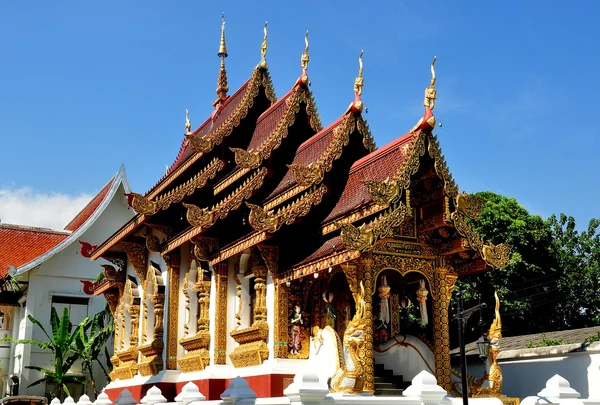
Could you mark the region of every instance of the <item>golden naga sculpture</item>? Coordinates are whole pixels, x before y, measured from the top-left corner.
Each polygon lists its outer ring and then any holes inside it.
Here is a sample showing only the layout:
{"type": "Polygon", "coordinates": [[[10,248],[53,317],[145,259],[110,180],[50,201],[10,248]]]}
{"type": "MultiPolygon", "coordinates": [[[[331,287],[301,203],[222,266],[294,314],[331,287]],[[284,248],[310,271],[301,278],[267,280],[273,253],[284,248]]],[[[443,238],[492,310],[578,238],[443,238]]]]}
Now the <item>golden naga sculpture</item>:
{"type": "Polygon", "coordinates": [[[295,180],[300,186],[308,187],[321,181],[324,175],[324,171],[319,164],[312,164],[312,163],[307,166],[296,164],[291,164],[286,166],[291,170],[295,180]]]}
{"type": "Polygon", "coordinates": [[[184,207],[187,208],[186,218],[191,225],[195,227],[199,227],[203,228],[210,227],[214,221],[213,220],[213,212],[205,208],[200,208],[195,205],[191,204],[183,203],[184,207]]]}
{"type": "Polygon", "coordinates": [[[366,185],[373,200],[377,205],[384,206],[388,206],[393,203],[397,202],[399,198],[401,190],[398,184],[395,180],[391,180],[388,178],[383,181],[371,180],[363,180],[362,183],[366,185]]]}
{"type": "Polygon", "coordinates": [[[127,200],[128,205],[138,214],[150,215],[154,215],[158,211],[158,207],[157,203],[149,199],[138,193],[131,192],[129,193],[125,193],[127,200]]]}
{"type": "Polygon", "coordinates": [[[212,140],[198,135],[194,135],[193,133],[185,134],[189,141],[189,145],[192,150],[197,153],[206,153],[213,149],[213,144],[212,140]]]}
{"type": "Polygon", "coordinates": [[[365,359],[364,355],[366,351],[366,331],[369,320],[367,316],[364,285],[361,280],[359,292],[353,293],[353,297],[356,305],[356,312],[353,318],[348,324],[343,337],[343,355],[340,367],[335,373],[331,380],[331,392],[363,393],[363,388],[365,384],[365,359]]]}
{"type": "Polygon", "coordinates": [[[267,29],[268,22],[265,22],[264,27],[264,37],[261,46],[261,61],[259,65],[260,68],[265,69],[267,68],[267,64],[266,57],[268,44],[267,41],[268,32],[267,29]]]}
{"type": "Polygon", "coordinates": [[[402,223],[406,214],[406,206],[400,202],[397,207],[384,214],[370,224],[372,225],[367,228],[366,224],[357,227],[349,223],[344,223],[340,224],[341,232],[340,236],[343,244],[347,250],[364,252],[372,249],[376,242],[381,239],[389,236],[393,234],[395,228],[399,227],[402,223]]]}
{"type": "Polygon", "coordinates": [[[253,169],[258,168],[262,162],[262,158],[259,153],[254,152],[239,148],[234,148],[230,147],[230,151],[234,152],[236,164],[242,168],[253,169]]]}
{"type": "Polygon", "coordinates": [[[470,195],[463,191],[463,193],[456,195],[456,204],[457,210],[467,217],[473,219],[478,219],[482,211],[483,205],[485,204],[485,200],[481,198],[470,195]]]}
{"type": "Polygon", "coordinates": [[[246,205],[250,208],[249,221],[250,225],[256,230],[266,231],[264,232],[272,233],[279,229],[280,225],[279,217],[274,214],[273,210],[266,211],[262,207],[246,202],[246,205]]]}
{"type": "Polygon", "coordinates": [[[500,301],[496,292],[495,297],[496,302],[495,309],[495,318],[488,332],[488,336],[490,340],[490,345],[488,354],[489,368],[489,372],[481,379],[476,381],[470,388],[472,397],[501,397],[503,378],[502,372],[498,362],[498,356],[500,351],[499,340],[502,336],[502,327],[499,309],[500,309],[500,301]],[[481,387],[486,380],[489,381],[489,386],[485,387],[481,387]]]}
{"type": "Polygon", "coordinates": [[[435,88],[436,77],[435,66],[436,58],[435,55],[431,65],[431,70],[432,78],[429,87],[425,89],[425,94],[424,101],[425,111],[423,116],[411,130],[410,132],[414,133],[419,130],[432,130],[435,126],[436,121],[432,111],[434,109],[437,92],[435,88]]]}
{"type": "Polygon", "coordinates": [[[504,243],[497,245],[491,244],[491,243],[483,246],[481,251],[482,257],[487,264],[493,267],[498,268],[504,268],[509,264],[510,260],[510,247],[504,243]]]}

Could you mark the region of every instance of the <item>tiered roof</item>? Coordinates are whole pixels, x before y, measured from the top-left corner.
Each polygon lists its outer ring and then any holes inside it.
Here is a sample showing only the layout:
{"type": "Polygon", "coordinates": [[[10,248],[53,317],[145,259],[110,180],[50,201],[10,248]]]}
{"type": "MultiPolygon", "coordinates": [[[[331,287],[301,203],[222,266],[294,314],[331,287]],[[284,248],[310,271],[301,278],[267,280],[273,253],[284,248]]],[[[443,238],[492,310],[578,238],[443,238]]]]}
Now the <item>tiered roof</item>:
{"type": "Polygon", "coordinates": [[[362,52],[359,58],[360,68],[354,86],[354,99],[345,112],[327,127],[322,128],[313,98],[308,88],[308,35],[301,59],[302,72],[292,88],[279,101],[275,100],[266,65],[266,29],[261,60],[250,79],[228,98],[224,59],[227,55],[222,31],[220,54],[221,66],[214,113],[193,132],[187,120],[187,132],[177,157],[165,176],[146,195],[130,194],[130,204],[139,214],[93,253],[92,259],[100,257],[115,246],[139,232],[141,226],[152,218],[152,223],[172,228],[157,248],[163,255],[190,241],[198,245],[200,237],[217,241],[209,261],[217,263],[258,243],[278,246],[289,277],[307,274],[302,268],[316,264],[315,271],[327,264],[337,264],[356,257],[393,233],[406,218],[413,218],[412,201],[428,209],[428,215],[439,215],[441,219],[419,229],[433,241],[440,240],[439,228],[455,227],[457,232],[441,232],[454,240],[438,252],[452,254],[462,252],[456,263],[460,265],[473,258],[469,249],[492,265],[503,264],[506,248],[483,243],[465,218],[476,214],[478,202],[465,194],[459,195],[432,131],[435,124],[433,111],[436,94],[434,64],[431,65],[432,81],[425,91],[424,114],[409,132],[377,150],[362,113],[362,52]],[[409,194],[414,189],[418,191],[416,199],[409,194]],[[177,221],[185,214],[187,222],[177,221]]]}

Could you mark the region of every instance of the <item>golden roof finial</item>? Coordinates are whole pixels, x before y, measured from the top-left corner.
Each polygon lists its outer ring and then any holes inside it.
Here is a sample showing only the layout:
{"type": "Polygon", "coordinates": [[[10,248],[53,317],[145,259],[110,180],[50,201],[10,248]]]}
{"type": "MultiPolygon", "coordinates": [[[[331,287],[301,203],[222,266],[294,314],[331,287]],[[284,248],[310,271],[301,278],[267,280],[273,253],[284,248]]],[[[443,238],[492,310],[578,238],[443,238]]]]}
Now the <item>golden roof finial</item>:
{"type": "Polygon", "coordinates": [[[221,34],[219,51],[217,55],[220,57],[224,58],[228,56],[225,39],[225,22],[224,13],[222,13],[222,17],[221,34]]]}
{"type": "Polygon", "coordinates": [[[263,40],[261,46],[261,61],[260,66],[264,68],[266,68],[267,64],[266,59],[267,49],[268,45],[267,40],[268,33],[267,28],[268,22],[265,22],[264,27],[264,35],[263,40]]]}
{"type": "Polygon", "coordinates": [[[425,89],[425,96],[424,105],[432,110],[434,109],[435,102],[436,98],[436,94],[437,92],[435,88],[436,76],[435,67],[436,57],[435,55],[431,65],[431,70],[432,78],[429,87],[425,89]]]}
{"type": "Polygon", "coordinates": [[[308,52],[309,48],[308,36],[309,32],[307,29],[305,36],[305,50],[304,52],[301,56],[301,66],[303,70],[307,70],[309,60],[310,60],[308,52]]]}
{"type": "Polygon", "coordinates": [[[227,98],[227,93],[229,89],[227,81],[226,71],[225,66],[225,59],[228,55],[226,47],[225,38],[225,24],[224,13],[222,14],[221,36],[219,50],[217,56],[221,58],[221,62],[219,74],[218,83],[216,91],[218,97],[213,103],[213,107],[218,108],[227,98]]]}
{"type": "Polygon", "coordinates": [[[187,108],[185,111],[185,118],[186,116],[185,124],[186,132],[188,135],[191,131],[191,122],[189,118],[189,112],[187,108]]]}
{"type": "Polygon", "coordinates": [[[364,82],[363,75],[362,77],[363,71],[363,64],[362,57],[364,52],[362,49],[361,52],[359,56],[359,71],[358,75],[355,80],[354,86],[354,90],[357,95],[359,96],[362,94],[362,90],[364,82]]]}

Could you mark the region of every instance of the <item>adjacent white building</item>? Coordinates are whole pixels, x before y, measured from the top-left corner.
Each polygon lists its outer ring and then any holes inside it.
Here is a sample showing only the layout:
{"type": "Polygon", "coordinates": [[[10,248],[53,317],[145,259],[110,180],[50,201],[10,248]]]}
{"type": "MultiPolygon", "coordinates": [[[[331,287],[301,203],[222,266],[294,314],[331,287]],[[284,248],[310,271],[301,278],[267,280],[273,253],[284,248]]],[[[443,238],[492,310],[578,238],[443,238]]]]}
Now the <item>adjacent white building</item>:
{"type": "MultiPolygon", "coordinates": [[[[102,270],[97,261],[93,262],[85,255],[84,248],[80,241],[93,244],[103,241],[132,217],[133,211],[129,209],[124,194],[130,191],[125,170],[123,166],[79,214],[61,230],[57,230],[4,224],[0,224],[0,278],[9,273],[18,276],[23,293],[15,294],[5,290],[0,293],[0,339],[9,336],[19,339],[47,340],[42,331],[27,319],[30,314],[44,325],[51,334],[50,318],[51,308],[55,307],[60,315],[65,307],[70,309],[71,324],[76,325],[86,317],[100,312],[105,306],[105,298],[85,294],[83,281],[93,281],[102,270]]],[[[0,360],[2,384],[0,395],[10,392],[10,387],[18,380],[18,394],[44,395],[53,389],[43,384],[28,388],[26,387],[42,377],[40,373],[25,367],[31,365],[53,368],[53,356],[34,345],[1,342],[0,347],[0,360]]],[[[106,382],[103,372],[99,369],[93,372],[101,388],[106,382]]],[[[72,394],[76,397],[82,394],[83,387],[72,386],[72,394]]],[[[82,375],[81,365],[76,364],[71,368],[71,373],[82,375]]]]}

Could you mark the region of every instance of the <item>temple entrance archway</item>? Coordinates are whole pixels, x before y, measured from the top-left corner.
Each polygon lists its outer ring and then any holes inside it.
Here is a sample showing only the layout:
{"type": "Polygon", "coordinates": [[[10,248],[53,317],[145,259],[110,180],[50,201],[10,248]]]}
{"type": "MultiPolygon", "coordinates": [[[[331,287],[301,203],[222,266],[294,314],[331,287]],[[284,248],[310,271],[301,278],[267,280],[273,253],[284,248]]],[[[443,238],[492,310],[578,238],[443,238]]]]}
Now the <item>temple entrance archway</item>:
{"type": "Polygon", "coordinates": [[[433,328],[432,323],[433,317],[429,282],[426,276],[417,270],[402,272],[394,268],[384,268],[377,272],[372,302],[373,308],[373,342],[375,346],[385,343],[399,335],[411,335],[420,339],[430,347],[433,339],[433,328]]]}

